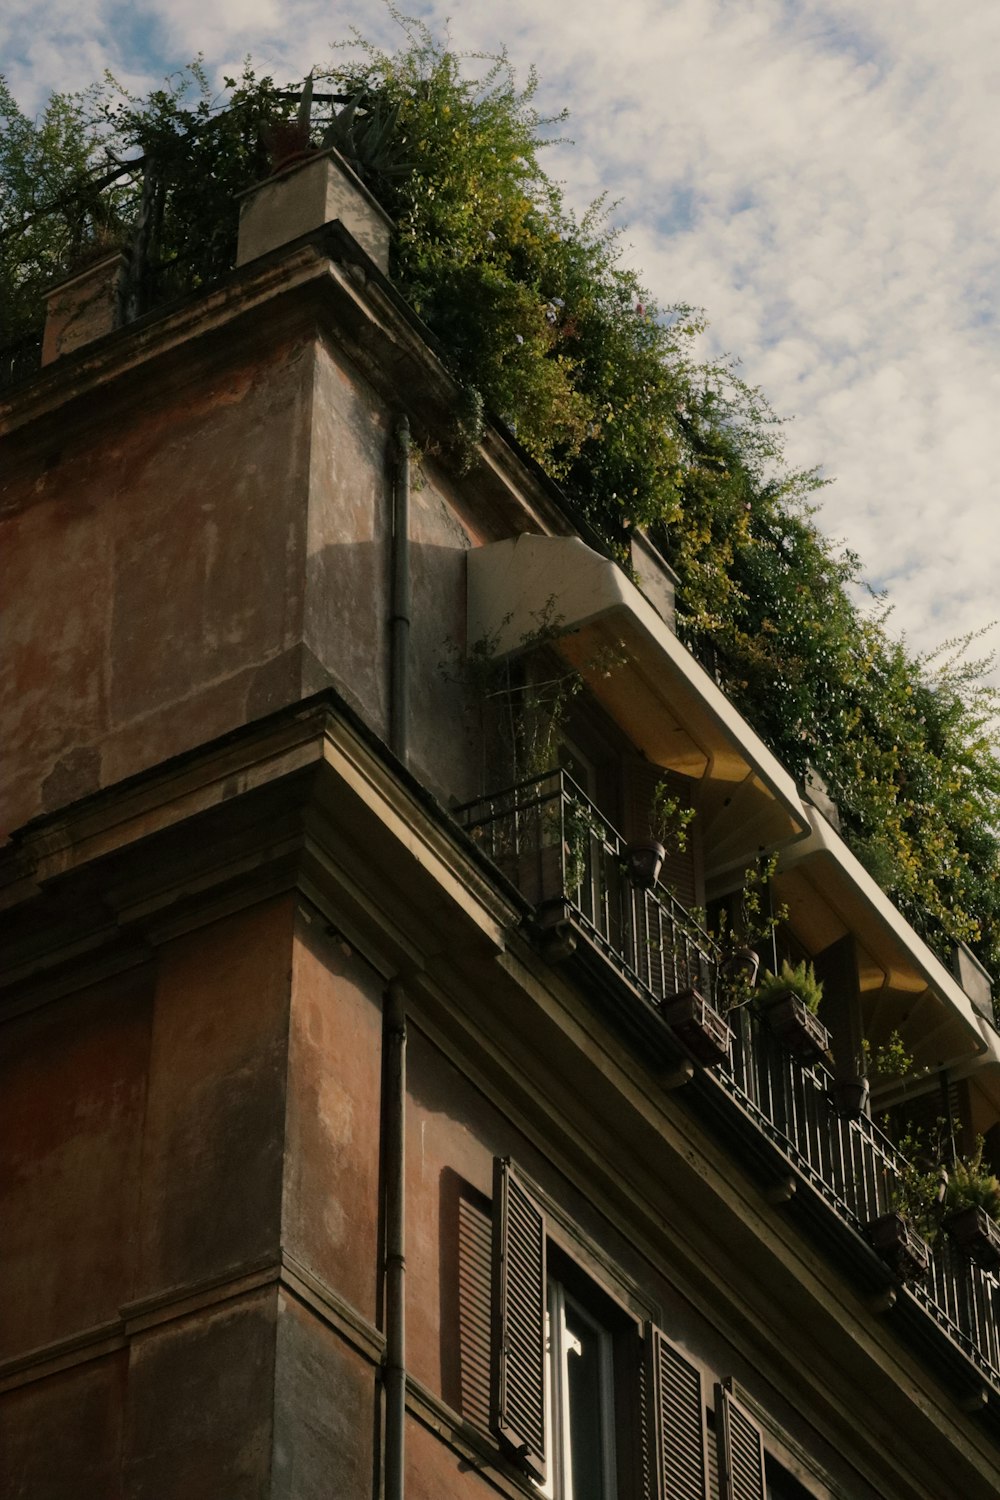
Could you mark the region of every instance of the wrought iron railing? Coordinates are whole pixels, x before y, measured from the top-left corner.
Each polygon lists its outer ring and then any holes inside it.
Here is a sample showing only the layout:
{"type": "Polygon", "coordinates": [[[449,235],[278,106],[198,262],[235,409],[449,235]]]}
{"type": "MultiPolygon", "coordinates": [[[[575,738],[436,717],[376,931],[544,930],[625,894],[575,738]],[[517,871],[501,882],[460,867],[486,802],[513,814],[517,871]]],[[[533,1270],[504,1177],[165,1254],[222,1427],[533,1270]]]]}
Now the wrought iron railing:
{"type": "Polygon", "coordinates": [[[648,999],[657,1003],[695,987],[713,1005],[718,1000],[719,952],[711,937],[664,886],[647,891],[631,885],[624,872],[627,845],[568,774],[560,769],[467,805],[458,813],[464,827],[519,890],[540,911],[565,908],[571,919],[617,970],[648,999]]]}
{"type": "MultiPolygon", "coordinates": [[[[627,844],[565,772],[556,771],[465,806],[458,814],[463,826],[531,904],[542,929],[549,913],[570,921],[604,957],[626,987],[657,1006],[692,988],[723,1012],[728,1004],[719,947],[693,916],[662,885],[650,890],[635,889],[625,874],[627,844]]],[[[847,1225],[863,1237],[869,1225],[894,1210],[906,1161],[879,1125],[865,1114],[845,1114],[835,1078],[823,1062],[806,1065],[783,1046],[751,1005],[727,1011],[733,1037],[728,1062],[714,1072],[718,1086],[847,1225]]],[[[1000,1283],[939,1233],[934,1237],[927,1276],[909,1286],[909,1293],[1000,1392],[1000,1283]]]]}
{"type": "MultiPolygon", "coordinates": [[[[46,290],[74,267],[82,268],[101,245],[122,250],[127,260],[118,319],[123,326],[165,307],[177,298],[216,287],[236,267],[238,204],[235,194],[253,183],[252,166],[260,177],[269,169],[252,100],[205,117],[190,133],[189,142],[216,133],[223,121],[242,120],[243,152],[248,168],[230,187],[220,186],[217,172],[204,173],[204,157],[184,154],[180,135],[171,149],[119,160],[112,150],[51,199],[0,231],[0,259],[19,266],[21,291],[31,288],[28,320],[35,326],[12,342],[11,335],[24,324],[24,308],[12,325],[9,308],[0,308],[0,392],[39,371],[46,290]],[[203,183],[216,184],[212,211],[192,206],[192,179],[200,169],[203,183]],[[179,196],[184,200],[181,210],[169,211],[179,196]]],[[[348,95],[311,91],[312,119],[317,135],[330,123],[335,105],[346,103],[348,95]]],[[[302,99],[301,90],[281,90],[269,96],[278,120],[302,99]]]]}

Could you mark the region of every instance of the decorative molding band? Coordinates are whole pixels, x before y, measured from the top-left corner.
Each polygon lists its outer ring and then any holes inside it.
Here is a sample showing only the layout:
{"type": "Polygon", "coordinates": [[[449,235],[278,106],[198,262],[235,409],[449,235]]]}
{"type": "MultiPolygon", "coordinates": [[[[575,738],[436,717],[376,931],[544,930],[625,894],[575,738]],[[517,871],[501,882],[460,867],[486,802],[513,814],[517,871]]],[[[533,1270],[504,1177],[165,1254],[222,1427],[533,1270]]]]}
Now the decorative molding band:
{"type": "Polygon", "coordinates": [[[375,1366],[381,1362],[385,1337],[378,1328],[292,1256],[283,1252],[278,1260],[269,1259],[226,1275],[208,1278],[199,1283],[171,1288],[151,1298],[140,1299],[122,1306],[119,1316],[0,1362],[0,1392],[26,1385],[73,1366],[101,1358],[128,1347],[136,1337],[165,1324],[250,1295],[269,1286],[281,1287],[309,1308],[375,1366]]]}
{"type": "Polygon", "coordinates": [[[472,1426],[441,1398],[408,1374],[407,1379],[407,1412],[441,1440],[498,1493],[512,1500],[524,1500],[525,1495],[534,1495],[538,1492],[532,1482],[504,1458],[495,1442],[488,1436],[472,1426]]]}
{"type": "Polygon", "coordinates": [[[122,1320],[114,1319],[94,1326],[77,1334],[39,1346],[28,1352],[0,1362],[0,1393],[22,1386],[82,1363],[102,1358],[125,1347],[127,1343],[122,1320]]]}
{"type": "Polygon", "coordinates": [[[279,1285],[312,1311],[374,1365],[380,1364],[384,1354],[385,1336],[376,1326],[293,1256],[282,1251],[279,1285]]]}

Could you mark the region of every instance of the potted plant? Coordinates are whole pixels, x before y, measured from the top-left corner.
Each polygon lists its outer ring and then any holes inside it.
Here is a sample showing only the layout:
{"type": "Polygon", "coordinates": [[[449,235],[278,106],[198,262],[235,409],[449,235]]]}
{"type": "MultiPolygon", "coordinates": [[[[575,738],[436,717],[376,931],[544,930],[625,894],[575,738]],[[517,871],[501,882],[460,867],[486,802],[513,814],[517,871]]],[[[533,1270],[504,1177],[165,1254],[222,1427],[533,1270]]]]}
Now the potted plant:
{"type": "Polygon", "coordinates": [[[879,1256],[902,1282],[921,1280],[930,1268],[930,1246],[907,1215],[897,1207],[866,1225],[867,1237],[879,1256]]]}
{"type": "Polygon", "coordinates": [[[686,846],[687,826],[695,815],[694,808],[681,806],[666,780],[661,780],[654,789],[649,808],[649,837],[629,842],[626,849],[626,872],[631,883],[639,889],[652,889],[659,877],[668,844],[682,852],[686,846]]]}
{"type": "Polygon", "coordinates": [[[794,967],[785,959],[777,975],[768,971],[758,985],[755,994],[757,1005],[769,1028],[787,1049],[804,1062],[816,1061],[825,1054],[829,1046],[829,1032],[815,1015],[823,995],[822,982],[816,979],[813,963],[804,960],[794,967]]]}
{"type": "Polygon", "coordinates": [[[867,1114],[870,1096],[870,1080],[863,1074],[859,1073],[852,1075],[845,1075],[830,1081],[828,1092],[829,1103],[834,1113],[842,1119],[856,1120],[867,1114]]]}
{"type": "Polygon", "coordinates": [[[981,1268],[996,1272],[1000,1267],[1000,1229],[996,1221],[1000,1211],[1000,1181],[982,1162],[984,1142],[980,1136],[975,1153],[966,1160],[958,1160],[949,1171],[944,1193],[944,1210],[943,1227],[951,1239],[981,1268]]]}
{"type": "Polygon", "coordinates": [[[705,1066],[727,1065],[729,1061],[733,1032],[728,1022],[700,992],[696,987],[691,988],[664,1000],[661,1008],[664,1019],[694,1058],[705,1066]]]}
{"type": "Polygon", "coordinates": [[[861,1045],[850,1060],[841,1059],[834,1078],[829,1079],[827,1090],[827,1099],[833,1113],[841,1119],[857,1120],[869,1114],[871,1084],[868,1074],[868,1062],[870,1049],[864,1038],[861,1045]]]}
{"type": "MultiPolygon", "coordinates": [[[[867,1237],[880,1256],[902,1281],[916,1281],[926,1275],[930,1265],[931,1243],[936,1237],[940,1221],[940,1205],[944,1190],[945,1175],[929,1154],[922,1152],[920,1160],[901,1158],[890,1186],[888,1211],[866,1226],[867,1237]]],[[[912,1140],[908,1143],[912,1151],[919,1142],[912,1140]]]]}

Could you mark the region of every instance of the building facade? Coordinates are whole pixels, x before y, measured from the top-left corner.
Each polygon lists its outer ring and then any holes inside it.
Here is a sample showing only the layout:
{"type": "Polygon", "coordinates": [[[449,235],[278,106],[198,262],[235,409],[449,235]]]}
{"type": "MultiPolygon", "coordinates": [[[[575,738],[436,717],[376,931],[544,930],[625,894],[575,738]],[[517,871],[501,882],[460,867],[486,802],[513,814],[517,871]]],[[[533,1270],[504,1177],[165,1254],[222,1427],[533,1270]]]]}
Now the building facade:
{"type": "Polygon", "coordinates": [[[221,286],[117,327],[119,261],[107,260],[51,294],[43,369],[0,395],[5,647],[2,667],[4,984],[0,1050],[0,1495],[26,1500],[547,1496],[562,1500],[986,1500],[1000,1489],[1000,1293],[990,1232],[970,1251],[935,1231],[928,1258],[897,1210],[906,1169],[881,1113],[898,1101],[946,1119],[962,1150],[998,1140],[1000,1055],[987,982],[968,955],[942,966],[851,855],[820,785],[799,788],[673,631],[671,573],[641,536],[626,571],[575,524],[556,488],[494,427],[459,462],[454,453],[455,386],[387,274],[389,225],[330,152],[281,173],[244,202],[238,267],[221,286]],[[824,987],[818,1016],[791,1004],[782,1023],[750,996],[739,934],[719,943],[719,916],[769,855],[778,861],[763,896],[780,915],[764,963],[812,961],[824,987]],[[636,864],[666,803],[674,826],[658,882],[636,864]],[[865,1084],[866,1056],[895,1043],[911,1058],[906,1078],[865,1084]]]}

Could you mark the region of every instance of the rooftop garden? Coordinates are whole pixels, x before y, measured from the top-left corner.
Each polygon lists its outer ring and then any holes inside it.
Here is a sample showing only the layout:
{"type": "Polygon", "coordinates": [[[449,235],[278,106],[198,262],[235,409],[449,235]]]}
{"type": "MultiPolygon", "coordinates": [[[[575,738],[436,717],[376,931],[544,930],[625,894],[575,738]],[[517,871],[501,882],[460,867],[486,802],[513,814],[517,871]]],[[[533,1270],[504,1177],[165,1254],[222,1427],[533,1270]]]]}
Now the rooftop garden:
{"type": "Polygon", "coordinates": [[[499,420],[559,485],[574,509],[624,562],[630,529],[644,526],[679,574],[678,628],[693,649],[710,652],[726,691],[797,778],[815,767],[839,805],[845,837],[912,923],[946,959],[953,941],[966,941],[990,972],[1000,974],[1000,767],[996,694],[970,641],[948,644],[933,658],[918,657],[893,633],[883,600],[855,603],[865,582],[858,557],[828,541],[815,524],[811,502],[822,481],[815,471],[793,472],[782,459],[781,422],[732,365],[699,357],[702,313],[682,304],[659,304],[625,265],[602,203],[575,217],[542,165],[545,145],[563,124],[538,114],[532,77],[520,88],[504,58],[459,59],[417,23],[405,23],[405,44],[390,55],[356,38],[307,88],[281,88],[248,65],[215,97],[198,63],[143,99],[127,97],[110,77],[80,95],[54,94],[39,120],[27,119],[0,78],[0,346],[16,345],[38,334],[44,289],[61,273],[117,245],[141,247],[131,301],[135,312],[210,285],[233,268],[237,222],[236,194],[266,174],[290,141],[338,145],[396,221],[393,280],[436,337],[464,393],[448,460],[462,466],[484,421],[499,420]]]}

